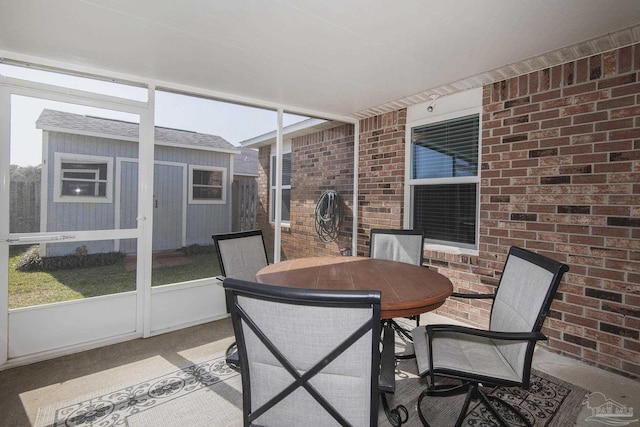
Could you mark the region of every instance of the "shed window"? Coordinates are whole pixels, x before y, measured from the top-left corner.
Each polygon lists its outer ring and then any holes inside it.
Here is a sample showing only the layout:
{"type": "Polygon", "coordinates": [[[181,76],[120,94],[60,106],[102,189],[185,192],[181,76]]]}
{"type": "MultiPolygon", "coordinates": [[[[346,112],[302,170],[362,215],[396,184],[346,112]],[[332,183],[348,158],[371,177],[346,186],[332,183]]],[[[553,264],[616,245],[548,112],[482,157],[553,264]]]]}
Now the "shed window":
{"type": "Polygon", "coordinates": [[[418,126],[411,129],[411,158],[409,184],[411,193],[412,228],[424,230],[426,242],[473,249],[477,247],[478,190],[479,182],[478,166],[479,126],[479,115],[475,114],[449,120],[418,126]]]}
{"type": "Polygon", "coordinates": [[[54,202],[74,202],[107,203],[112,202],[112,158],[61,153],[55,153],[54,190],[54,202]]]}
{"type": "Polygon", "coordinates": [[[62,163],[62,182],[61,195],[65,196],[82,197],[80,196],[102,197],[106,197],[107,173],[108,165],[105,163],[96,164],[78,163],[62,163]]]}
{"type": "Polygon", "coordinates": [[[190,166],[190,193],[189,202],[197,204],[216,203],[225,203],[226,170],[222,168],[216,168],[212,167],[208,168],[190,166]]]}

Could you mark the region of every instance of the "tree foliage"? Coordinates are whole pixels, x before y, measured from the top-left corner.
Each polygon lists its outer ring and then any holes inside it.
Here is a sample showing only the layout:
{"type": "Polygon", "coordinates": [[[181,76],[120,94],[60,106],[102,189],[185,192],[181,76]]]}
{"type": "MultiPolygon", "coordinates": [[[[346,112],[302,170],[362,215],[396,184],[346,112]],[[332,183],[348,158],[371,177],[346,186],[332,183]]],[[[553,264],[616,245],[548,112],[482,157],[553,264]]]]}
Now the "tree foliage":
{"type": "Polygon", "coordinates": [[[41,175],[41,166],[28,166],[10,165],[10,181],[19,182],[36,182],[40,181],[41,175]]]}

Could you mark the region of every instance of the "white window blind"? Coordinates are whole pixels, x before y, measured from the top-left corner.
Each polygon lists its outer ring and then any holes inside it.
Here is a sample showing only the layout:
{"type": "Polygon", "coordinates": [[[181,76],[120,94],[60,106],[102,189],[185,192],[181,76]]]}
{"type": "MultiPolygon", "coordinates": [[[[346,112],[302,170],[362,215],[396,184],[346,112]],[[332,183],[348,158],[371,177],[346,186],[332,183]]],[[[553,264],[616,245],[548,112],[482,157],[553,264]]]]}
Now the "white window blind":
{"type": "Polygon", "coordinates": [[[469,248],[475,247],[477,242],[476,229],[478,190],[478,162],[479,114],[472,115],[412,128],[411,153],[411,183],[413,228],[425,231],[425,241],[469,248]]]}
{"type": "Polygon", "coordinates": [[[479,120],[477,115],[472,115],[435,124],[414,128],[412,138],[412,179],[445,178],[467,176],[476,176],[478,168],[478,144],[479,120]]]}

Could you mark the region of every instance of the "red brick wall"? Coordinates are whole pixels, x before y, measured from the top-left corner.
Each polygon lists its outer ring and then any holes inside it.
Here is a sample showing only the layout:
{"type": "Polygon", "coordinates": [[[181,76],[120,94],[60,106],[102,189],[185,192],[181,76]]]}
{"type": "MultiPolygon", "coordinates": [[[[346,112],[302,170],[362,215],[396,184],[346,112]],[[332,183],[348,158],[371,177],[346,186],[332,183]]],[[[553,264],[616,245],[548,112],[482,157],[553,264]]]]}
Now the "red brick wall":
{"type": "Polygon", "coordinates": [[[403,228],[403,207],[404,187],[406,110],[404,109],[360,120],[358,187],[358,196],[359,210],[357,255],[368,255],[369,236],[371,228],[403,228]]]}
{"type": "MultiPolygon", "coordinates": [[[[351,248],[353,223],[353,185],[354,125],[343,124],[334,128],[292,139],[292,165],[290,219],[290,227],[282,227],[282,259],[297,258],[309,256],[338,255],[341,248],[351,248]],[[338,240],[331,242],[325,242],[320,239],[315,229],[315,209],[319,198],[325,190],[336,190],[340,198],[341,220],[338,240]]],[[[273,226],[269,224],[268,216],[269,196],[268,185],[270,148],[261,148],[260,153],[261,168],[259,181],[260,189],[260,205],[265,207],[259,215],[259,224],[265,234],[269,251],[273,251],[273,226]]]]}
{"type": "Polygon", "coordinates": [[[273,252],[274,230],[269,221],[269,205],[270,189],[269,185],[270,169],[270,161],[271,151],[269,147],[262,147],[259,149],[258,166],[258,195],[257,218],[257,227],[263,231],[264,239],[269,259],[272,260],[273,256],[273,252]]]}
{"type": "MultiPolygon", "coordinates": [[[[483,292],[492,292],[498,282],[508,248],[512,245],[522,246],[567,263],[571,269],[564,279],[543,330],[549,337],[548,348],[602,367],[635,376],[640,376],[640,80],[640,44],[496,83],[484,88],[479,256],[458,255],[432,251],[425,251],[425,263],[452,278],[456,290],[483,292]]],[[[368,255],[369,230],[374,227],[399,228],[403,226],[406,109],[361,120],[359,144],[358,255],[368,255]]],[[[335,252],[338,246],[348,246],[347,238],[336,246],[318,245],[311,229],[310,216],[318,195],[326,186],[337,185],[352,188],[336,170],[332,138],[296,141],[293,155],[292,224],[290,235],[283,235],[284,255],[301,256],[335,252]],[[332,154],[321,151],[325,146],[332,154]]],[[[449,300],[438,312],[483,327],[488,324],[490,302],[449,300]]],[[[262,149],[261,160],[261,203],[266,218],[268,192],[264,182],[268,173],[268,150],[262,149]]],[[[344,158],[344,171],[353,166],[353,160],[344,158]]]]}
{"type": "MultiPolygon", "coordinates": [[[[570,266],[543,330],[548,336],[551,349],[588,361],[599,366],[634,375],[640,375],[640,81],[640,44],[486,86],[483,92],[480,257],[465,257],[428,253],[429,264],[438,266],[453,278],[457,287],[481,291],[490,290],[497,282],[504,258],[510,245],[522,246],[564,262],[570,266]]],[[[441,311],[445,314],[483,326],[487,324],[489,304],[451,301],[441,311]]]]}
{"type": "Polygon", "coordinates": [[[291,239],[288,243],[285,253],[288,258],[296,258],[308,256],[338,255],[340,248],[351,248],[353,224],[354,134],[354,125],[345,124],[338,127],[297,138],[292,139],[292,185],[291,218],[291,239]],[[316,204],[325,190],[336,190],[340,199],[341,218],[338,240],[331,242],[323,242],[316,232],[315,217],[316,204]]]}

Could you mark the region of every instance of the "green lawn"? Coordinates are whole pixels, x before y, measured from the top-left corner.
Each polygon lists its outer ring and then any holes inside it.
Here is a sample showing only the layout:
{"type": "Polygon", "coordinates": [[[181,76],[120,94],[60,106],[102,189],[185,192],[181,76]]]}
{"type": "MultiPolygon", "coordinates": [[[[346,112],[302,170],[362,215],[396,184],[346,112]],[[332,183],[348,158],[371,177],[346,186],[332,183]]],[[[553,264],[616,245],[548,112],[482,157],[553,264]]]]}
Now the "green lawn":
{"type": "MultiPolygon", "coordinates": [[[[126,271],[122,263],[109,266],[104,266],[64,270],[49,272],[22,272],[15,269],[22,254],[27,249],[15,247],[10,249],[9,270],[9,308],[17,308],[56,302],[73,300],[135,290],[136,271],[126,271]]],[[[215,254],[200,254],[189,256],[194,263],[182,266],[154,268],[152,272],[152,286],[156,286],[220,275],[220,272],[215,254]]]]}

